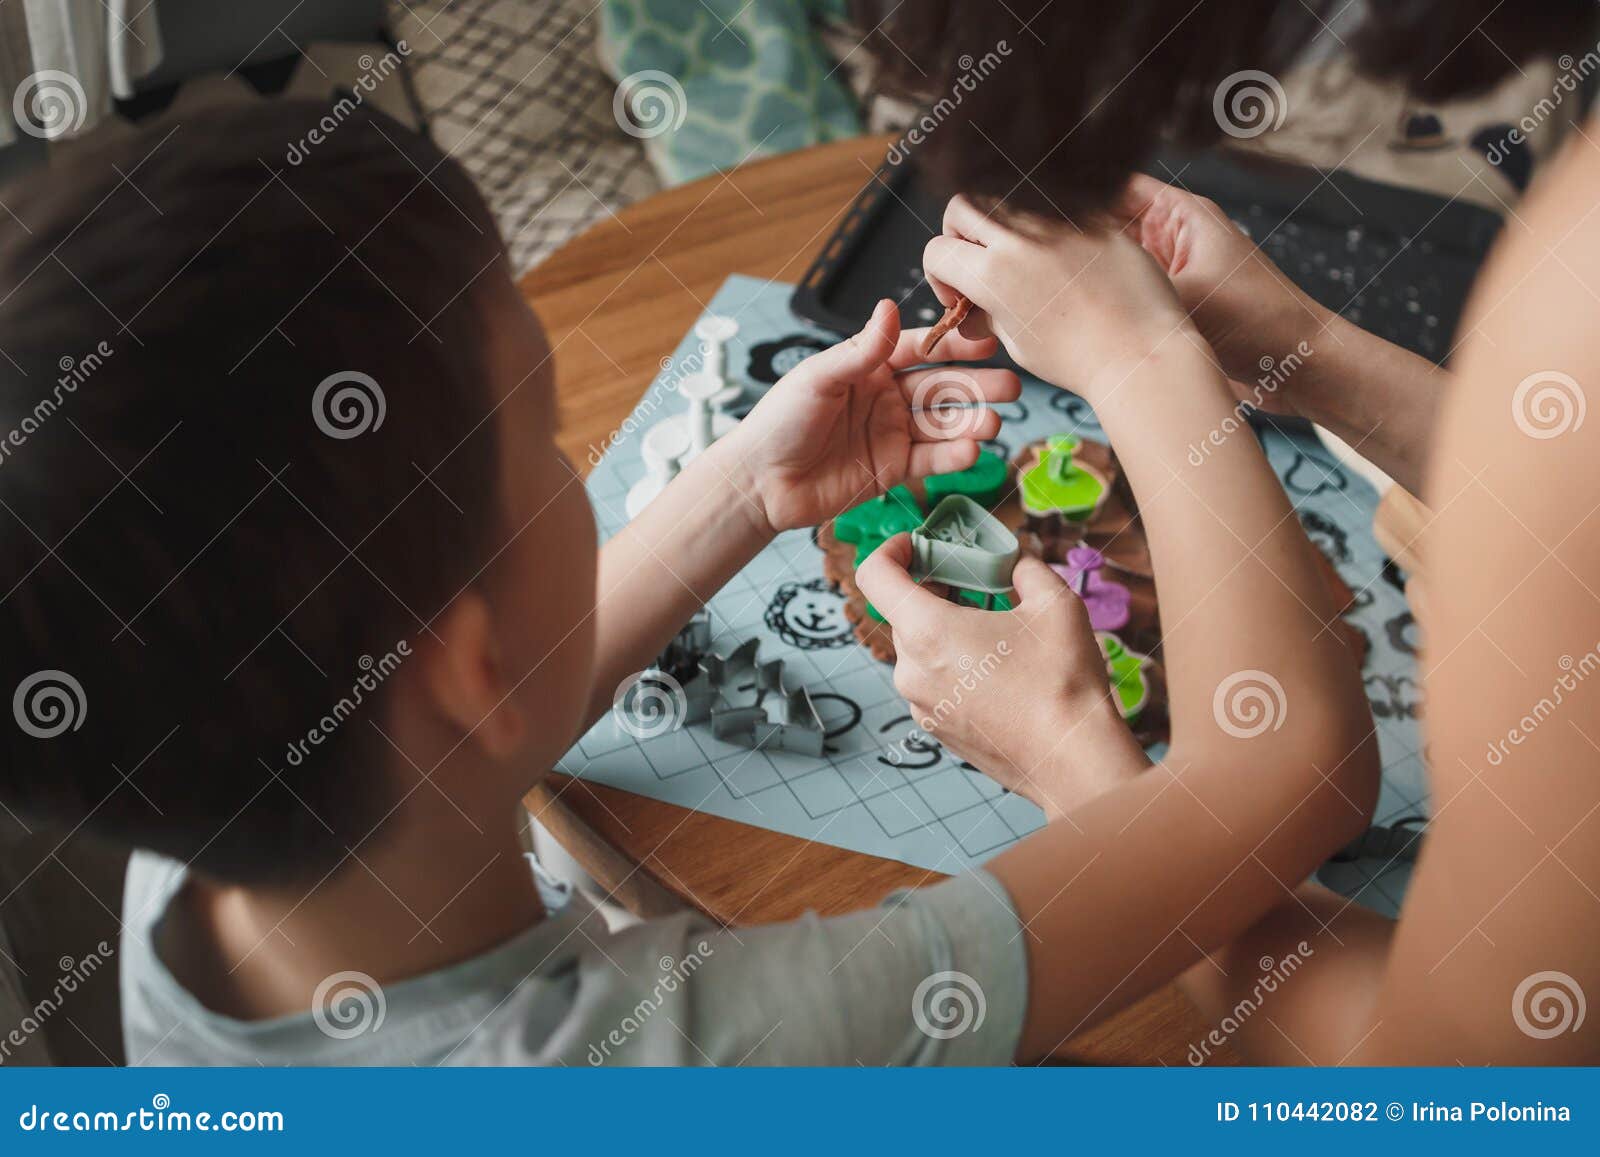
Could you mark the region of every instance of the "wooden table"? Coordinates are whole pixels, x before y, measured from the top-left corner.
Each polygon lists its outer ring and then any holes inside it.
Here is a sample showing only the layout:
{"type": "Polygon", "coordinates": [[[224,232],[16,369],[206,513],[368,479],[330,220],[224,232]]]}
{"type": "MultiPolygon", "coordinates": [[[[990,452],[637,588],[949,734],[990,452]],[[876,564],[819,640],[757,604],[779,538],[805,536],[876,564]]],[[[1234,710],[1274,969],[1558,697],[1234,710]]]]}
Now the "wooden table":
{"type": "MultiPolygon", "coordinates": [[[[590,229],[525,276],[520,288],[543,320],[553,346],[561,444],[579,470],[589,470],[589,447],[603,444],[659,372],[660,359],[674,348],[730,273],[797,282],[877,167],[888,138],[863,138],[764,160],[651,197],[590,229]]],[[[527,798],[529,809],[623,905],[648,916],[686,902],[724,923],[755,924],[792,919],[808,910],[834,915],[874,904],[891,890],[932,882],[936,873],[686,810],[597,784],[555,775],[527,798]]],[[[1166,989],[1076,1039],[1062,1053],[1067,1059],[1097,1063],[1184,1064],[1189,1045],[1208,1028],[1174,989],[1166,989]]]]}

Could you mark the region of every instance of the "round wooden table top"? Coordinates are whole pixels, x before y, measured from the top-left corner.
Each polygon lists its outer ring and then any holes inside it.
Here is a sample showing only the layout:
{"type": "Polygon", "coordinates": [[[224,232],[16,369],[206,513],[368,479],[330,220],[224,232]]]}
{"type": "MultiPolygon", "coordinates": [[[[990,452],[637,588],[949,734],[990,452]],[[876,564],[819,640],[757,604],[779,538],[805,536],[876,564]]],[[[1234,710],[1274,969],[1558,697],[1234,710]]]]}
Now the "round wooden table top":
{"type": "MultiPolygon", "coordinates": [[[[729,274],[798,281],[882,160],[889,138],[858,138],[766,159],[650,197],[595,225],[524,276],[520,287],[546,328],[553,351],[560,432],[556,440],[581,472],[590,470],[590,448],[603,445],[659,372],[661,358],[675,348],[729,274]]],[[[598,784],[554,775],[526,799],[530,810],[619,902],[646,916],[686,902],[725,924],[755,924],[791,919],[808,910],[832,915],[871,905],[893,890],[934,882],[937,873],[691,811],[598,784]]],[[[1189,1045],[1209,1028],[1174,989],[1165,989],[1075,1039],[1062,1053],[1069,1059],[1095,1063],[1184,1064],[1189,1045]]]]}

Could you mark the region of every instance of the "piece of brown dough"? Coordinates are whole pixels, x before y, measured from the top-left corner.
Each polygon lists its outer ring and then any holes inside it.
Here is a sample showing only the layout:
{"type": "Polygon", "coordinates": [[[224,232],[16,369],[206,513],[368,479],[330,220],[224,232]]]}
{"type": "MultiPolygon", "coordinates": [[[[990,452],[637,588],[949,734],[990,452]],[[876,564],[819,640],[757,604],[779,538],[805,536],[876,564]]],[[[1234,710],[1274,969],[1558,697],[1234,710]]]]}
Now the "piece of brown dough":
{"type": "Polygon", "coordinates": [[[958,327],[964,320],[972,307],[972,301],[966,297],[958,295],[955,301],[929,331],[922,347],[921,354],[924,359],[929,359],[939,342],[950,332],[958,327]]]}

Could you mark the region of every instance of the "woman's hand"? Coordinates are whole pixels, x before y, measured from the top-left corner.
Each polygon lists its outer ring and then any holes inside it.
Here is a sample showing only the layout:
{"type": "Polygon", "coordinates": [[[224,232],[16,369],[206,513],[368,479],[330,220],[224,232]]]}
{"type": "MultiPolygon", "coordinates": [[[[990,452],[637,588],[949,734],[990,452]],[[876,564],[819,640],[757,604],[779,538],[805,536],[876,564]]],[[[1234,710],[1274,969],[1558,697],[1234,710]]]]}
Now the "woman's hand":
{"type": "Polygon", "coordinates": [[[907,571],[912,555],[909,535],[891,538],[862,564],[855,577],[863,593],[892,626],[896,650],[895,687],[911,704],[918,727],[1007,787],[1038,804],[1052,820],[1143,770],[1149,762],[1121,717],[1109,687],[1105,661],[1083,605],[1059,576],[1038,559],[1021,558],[1013,575],[1018,603],[1010,612],[987,611],[948,602],[932,588],[916,584],[907,571]]]}
{"type": "MultiPolygon", "coordinates": [[[[996,436],[1001,418],[985,404],[1017,399],[1021,381],[1010,370],[943,367],[909,370],[922,361],[919,351],[926,330],[901,331],[894,303],[885,299],[859,334],[807,359],[778,382],[733,432],[715,445],[725,469],[740,472],[742,490],[756,498],[772,531],[815,525],[910,478],[965,469],[977,461],[979,442],[996,436]]],[[[955,360],[979,360],[995,353],[995,340],[948,336],[940,347],[941,356],[955,360]]]]}
{"type": "Polygon", "coordinates": [[[947,206],[943,235],[930,240],[924,252],[924,269],[937,295],[947,306],[961,293],[978,307],[961,328],[968,336],[990,330],[1020,364],[1041,378],[1084,395],[1093,405],[1097,393],[1113,388],[1121,376],[1140,363],[1182,349],[1186,357],[1203,345],[1168,277],[1132,238],[1118,233],[1083,233],[1068,223],[1031,223],[1025,234],[985,216],[961,196],[947,206]]]}
{"type": "Polygon", "coordinates": [[[1240,396],[1261,408],[1278,413],[1297,413],[1292,377],[1266,388],[1262,377],[1293,356],[1298,366],[1320,343],[1337,316],[1302,292],[1213,202],[1140,173],[1130,181],[1118,210],[1131,235],[1169,277],[1185,309],[1211,346],[1240,396]]]}

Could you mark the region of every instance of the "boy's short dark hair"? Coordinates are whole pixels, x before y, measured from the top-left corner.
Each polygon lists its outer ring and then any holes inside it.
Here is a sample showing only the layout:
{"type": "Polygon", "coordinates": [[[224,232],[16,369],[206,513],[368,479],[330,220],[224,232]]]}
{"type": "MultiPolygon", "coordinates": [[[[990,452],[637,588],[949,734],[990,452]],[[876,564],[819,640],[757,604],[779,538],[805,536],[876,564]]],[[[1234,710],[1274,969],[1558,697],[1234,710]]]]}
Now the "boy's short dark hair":
{"type": "Polygon", "coordinates": [[[300,101],[265,101],[168,122],[5,189],[0,226],[0,687],[14,710],[0,732],[0,801],[14,813],[178,857],[213,879],[257,884],[321,878],[374,829],[401,797],[379,769],[399,759],[387,742],[382,685],[486,560],[498,501],[494,404],[486,364],[482,288],[507,275],[494,222],[471,182],[433,143],[371,110],[300,101]]]}

